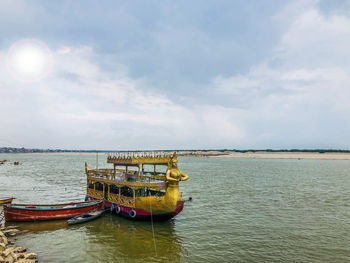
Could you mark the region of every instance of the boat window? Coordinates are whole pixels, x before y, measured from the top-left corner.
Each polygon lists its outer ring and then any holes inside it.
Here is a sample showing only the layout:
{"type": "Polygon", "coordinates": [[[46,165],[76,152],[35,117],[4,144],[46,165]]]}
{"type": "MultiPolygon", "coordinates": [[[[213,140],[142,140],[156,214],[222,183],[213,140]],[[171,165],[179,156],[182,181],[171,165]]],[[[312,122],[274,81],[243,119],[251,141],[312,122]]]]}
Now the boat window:
{"type": "Polygon", "coordinates": [[[152,175],[154,172],[154,166],[152,165],[145,165],[145,163],[142,167],[142,171],[144,175],[152,175]]]}
{"type": "Polygon", "coordinates": [[[163,165],[159,164],[155,165],[151,164],[143,164],[142,167],[142,174],[146,176],[159,175],[165,175],[167,169],[167,165],[163,165]]]}
{"type": "Polygon", "coordinates": [[[117,187],[114,185],[110,185],[110,193],[113,194],[119,194],[119,192],[118,187],[117,187]]]}
{"type": "Polygon", "coordinates": [[[157,173],[160,173],[165,174],[167,170],[168,166],[166,165],[156,165],[156,169],[157,173]]]}
{"type": "Polygon", "coordinates": [[[144,189],[139,189],[135,190],[135,196],[138,197],[157,196],[164,196],[165,194],[165,192],[164,191],[160,191],[156,190],[143,188],[144,189]]]}
{"type": "Polygon", "coordinates": [[[132,174],[136,174],[139,172],[137,170],[133,169],[128,169],[128,173],[132,174]]]}
{"type": "Polygon", "coordinates": [[[99,182],[96,182],[95,185],[95,190],[102,191],[103,191],[103,184],[99,182]]]}
{"type": "Polygon", "coordinates": [[[127,197],[133,197],[133,193],[132,189],[126,186],[124,186],[120,188],[121,192],[121,195],[127,197]]]}
{"type": "Polygon", "coordinates": [[[146,196],[146,189],[136,189],[135,192],[135,196],[138,197],[142,197],[146,196]]]}
{"type": "Polygon", "coordinates": [[[93,183],[89,183],[88,186],[89,189],[94,189],[94,187],[93,183]]]}
{"type": "Polygon", "coordinates": [[[149,189],[147,192],[147,196],[164,196],[165,194],[165,192],[163,191],[161,191],[149,189]]]}
{"type": "MultiPolygon", "coordinates": [[[[127,166],[128,173],[138,173],[138,167],[134,165],[130,166],[127,166]]],[[[126,166],[118,165],[116,165],[115,168],[117,173],[120,172],[121,172],[125,173],[126,169],[126,166]]]]}
{"type": "Polygon", "coordinates": [[[135,176],[128,176],[127,178],[127,182],[137,182],[138,180],[139,179],[135,176]]]}

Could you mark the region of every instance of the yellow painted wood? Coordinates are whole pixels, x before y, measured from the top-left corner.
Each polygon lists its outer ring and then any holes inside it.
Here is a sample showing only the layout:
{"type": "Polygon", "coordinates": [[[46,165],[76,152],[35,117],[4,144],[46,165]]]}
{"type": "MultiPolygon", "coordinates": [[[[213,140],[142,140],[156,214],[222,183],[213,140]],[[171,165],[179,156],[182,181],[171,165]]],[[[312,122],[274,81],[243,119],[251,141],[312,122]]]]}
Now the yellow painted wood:
{"type": "Polygon", "coordinates": [[[178,169],[177,164],[177,157],[175,153],[171,156],[122,156],[116,157],[109,156],[106,162],[121,165],[125,165],[125,170],[121,169],[107,169],[91,170],[85,163],[85,169],[87,176],[87,183],[92,182],[94,185],[94,189],[87,188],[87,195],[94,198],[100,199],[104,199],[105,189],[105,184],[108,185],[107,201],[124,206],[143,210],[148,212],[157,213],[171,213],[176,211],[177,205],[181,199],[181,195],[179,191],[179,182],[188,180],[189,177],[178,169]],[[167,164],[167,170],[165,174],[157,173],[154,168],[154,175],[150,176],[145,176],[141,175],[142,164],[167,164]],[[146,196],[136,197],[135,189],[151,189],[165,192],[163,196],[146,196]],[[121,195],[120,187],[124,186],[133,189],[133,197],[126,197],[121,195]],[[94,184],[98,182],[103,183],[103,191],[97,191],[94,184]],[[115,185],[118,189],[118,194],[114,194],[110,193],[110,185],[115,185]],[[139,171],[128,170],[128,166],[136,164],[139,171]],[[137,181],[127,181],[128,178],[135,178],[137,181]]]}

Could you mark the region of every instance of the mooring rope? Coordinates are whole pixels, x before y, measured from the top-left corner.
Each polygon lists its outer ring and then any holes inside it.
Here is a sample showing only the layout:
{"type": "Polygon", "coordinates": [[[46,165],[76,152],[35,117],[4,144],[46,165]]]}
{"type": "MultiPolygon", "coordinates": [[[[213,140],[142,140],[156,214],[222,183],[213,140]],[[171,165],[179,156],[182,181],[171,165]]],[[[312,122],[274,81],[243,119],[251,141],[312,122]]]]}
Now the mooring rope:
{"type": "Polygon", "coordinates": [[[0,213],[0,224],[4,219],[4,211],[3,209],[0,213]]]}

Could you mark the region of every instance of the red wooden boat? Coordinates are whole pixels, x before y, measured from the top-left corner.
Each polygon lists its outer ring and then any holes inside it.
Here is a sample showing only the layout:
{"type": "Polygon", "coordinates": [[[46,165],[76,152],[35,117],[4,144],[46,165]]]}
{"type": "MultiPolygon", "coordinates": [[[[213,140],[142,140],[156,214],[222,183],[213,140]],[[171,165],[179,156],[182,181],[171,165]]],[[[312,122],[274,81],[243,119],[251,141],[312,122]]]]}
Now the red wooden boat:
{"type": "Polygon", "coordinates": [[[0,198],[0,205],[11,203],[14,198],[12,197],[8,197],[4,198],[0,198]]]}
{"type": "Polygon", "coordinates": [[[27,221],[48,220],[65,219],[74,217],[78,215],[96,210],[99,210],[104,208],[103,202],[99,201],[86,201],[84,202],[76,202],[60,204],[10,204],[4,205],[4,213],[6,221],[27,221]]]}

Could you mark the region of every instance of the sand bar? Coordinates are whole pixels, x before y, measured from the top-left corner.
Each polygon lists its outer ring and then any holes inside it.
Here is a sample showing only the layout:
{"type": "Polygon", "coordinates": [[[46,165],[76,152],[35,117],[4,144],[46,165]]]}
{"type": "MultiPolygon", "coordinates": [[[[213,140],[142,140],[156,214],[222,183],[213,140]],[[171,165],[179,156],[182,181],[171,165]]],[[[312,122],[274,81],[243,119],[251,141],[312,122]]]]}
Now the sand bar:
{"type": "Polygon", "coordinates": [[[327,153],[311,152],[268,152],[264,151],[254,152],[243,152],[245,153],[239,152],[227,151],[223,152],[215,151],[210,151],[206,152],[200,151],[193,152],[179,152],[180,156],[206,157],[214,157],[237,158],[246,158],[269,159],[314,159],[337,160],[350,160],[350,153],[335,153],[331,152],[327,153]]]}

